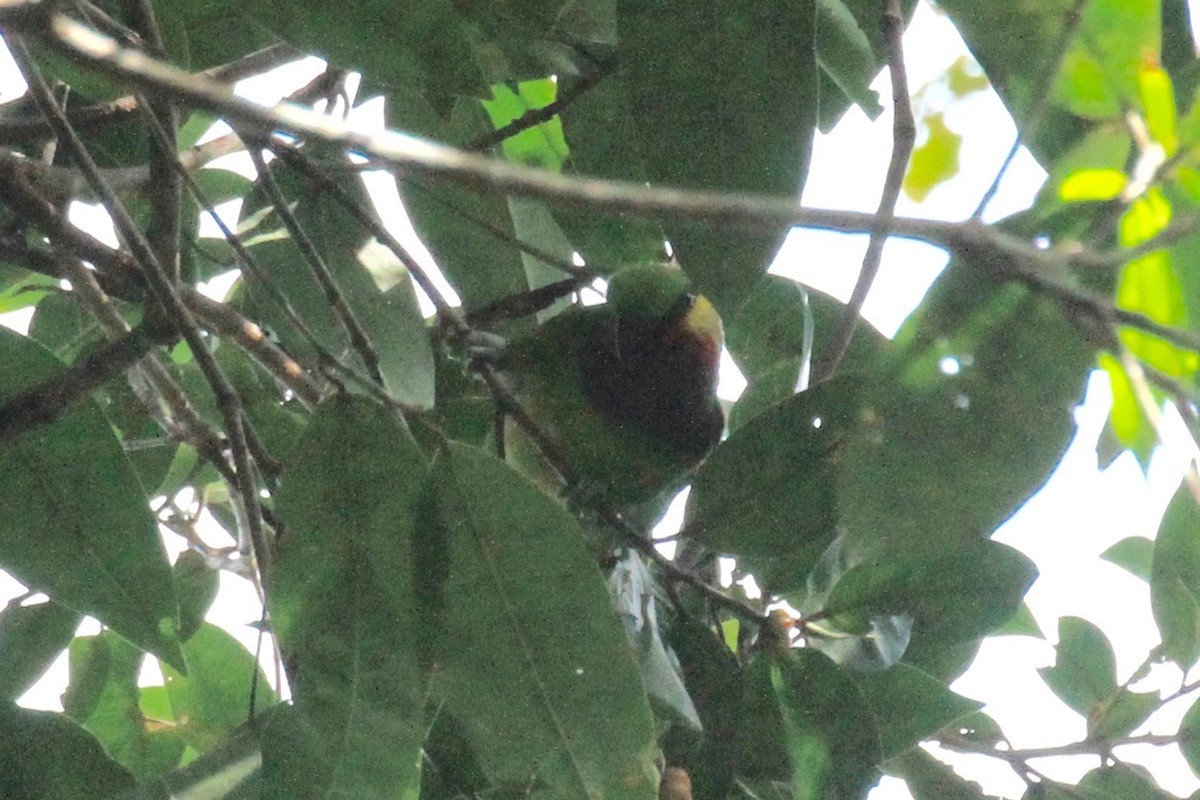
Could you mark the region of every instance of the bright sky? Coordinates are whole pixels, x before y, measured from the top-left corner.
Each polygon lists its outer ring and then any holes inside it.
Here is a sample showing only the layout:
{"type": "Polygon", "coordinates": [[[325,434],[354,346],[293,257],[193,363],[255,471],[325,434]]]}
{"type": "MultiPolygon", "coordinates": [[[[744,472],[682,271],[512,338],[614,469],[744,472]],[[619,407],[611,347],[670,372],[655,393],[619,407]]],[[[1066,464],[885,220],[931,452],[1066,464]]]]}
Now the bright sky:
{"type": "MultiPolygon", "coordinates": [[[[1128,455],[1099,471],[1094,448],[1109,404],[1106,381],[1093,377],[1077,416],[1079,431],[1062,463],[1043,489],[997,533],[996,538],[1027,553],[1042,572],[1027,601],[1043,631],[1053,638],[1059,616],[1082,615],[1103,629],[1117,648],[1119,679],[1124,679],[1158,641],[1146,584],[1096,557],[1113,543],[1133,534],[1152,537],[1187,456],[1182,448],[1157,452],[1147,476],[1128,455]]],[[[971,168],[933,191],[923,204],[902,198],[897,211],[903,215],[954,220],[967,217],[994,176],[1016,133],[995,93],[982,91],[955,103],[935,80],[966,51],[953,26],[923,2],[906,35],[906,59],[911,88],[923,98],[917,110],[946,110],[946,125],[964,137],[959,161],[971,168]]],[[[976,662],[953,688],[985,703],[1018,748],[1063,744],[1084,738],[1085,722],[1050,693],[1035,670],[1053,663],[1053,648],[1044,641],[1027,637],[1007,637],[986,642],[976,662]]],[[[830,136],[818,136],[803,202],[809,206],[875,211],[890,150],[890,117],[871,122],[853,108],[830,136]]],[[[886,246],[883,265],[864,312],[884,333],[893,333],[945,264],[944,252],[921,244],[895,239],[886,246]]],[[[866,244],[866,237],[798,230],[789,237],[772,270],[844,299],[850,293],[866,244]]],[[[209,617],[253,649],[259,606],[249,582],[222,574],[221,594],[209,617]]],[[[1011,168],[986,217],[993,220],[1028,206],[1045,177],[1040,169],[1024,151],[1011,168]]],[[[1200,786],[1175,749],[1143,747],[1119,754],[1148,767],[1166,790],[1185,796],[1200,786]]],[[[1019,798],[1026,786],[996,760],[937,752],[990,793],[1019,798]]],[[[32,707],[57,709],[67,674],[65,656],[21,702],[32,707]]],[[[1042,760],[1034,763],[1050,776],[1072,781],[1096,764],[1095,758],[1042,760]]],[[[1140,732],[1173,733],[1190,697],[1154,717],[1140,732]]],[[[885,778],[870,800],[907,800],[910,796],[901,781],[885,778]]],[[[1179,672],[1162,666],[1139,689],[1177,687],[1179,672]]],[[[0,54],[0,100],[16,95],[11,62],[0,54]]],[[[21,587],[0,572],[0,598],[19,595],[21,587]]],[[[278,83],[266,78],[251,85],[278,97],[278,83]]],[[[887,105],[890,94],[886,73],[874,85],[887,105]]],[[[740,376],[730,375],[722,392],[736,395],[740,376]]],[[[27,320],[10,316],[0,321],[22,328],[27,320]]],[[[408,219],[396,214],[397,235],[402,235],[408,219]]],[[[179,539],[169,535],[168,545],[177,551],[179,539]]],[[[90,621],[81,632],[92,633],[99,629],[90,621]]],[[[153,668],[145,677],[160,682],[153,668]]],[[[381,192],[394,192],[385,180],[381,192]]]]}

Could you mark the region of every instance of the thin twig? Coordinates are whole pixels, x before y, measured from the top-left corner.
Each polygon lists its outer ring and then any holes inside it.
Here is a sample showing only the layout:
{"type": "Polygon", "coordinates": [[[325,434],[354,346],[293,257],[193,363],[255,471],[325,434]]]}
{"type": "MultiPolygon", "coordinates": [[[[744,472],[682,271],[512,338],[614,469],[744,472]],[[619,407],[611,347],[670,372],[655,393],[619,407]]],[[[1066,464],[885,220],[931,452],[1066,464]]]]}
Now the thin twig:
{"type": "Polygon", "coordinates": [[[377,350],[346,300],[318,247],[299,222],[290,208],[289,203],[262,157],[259,147],[255,146],[249,151],[258,175],[258,180],[308,267],[339,323],[346,332],[352,348],[356,351],[373,378],[383,385],[383,379],[377,350]]]}
{"type": "Polygon", "coordinates": [[[811,380],[815,385],[831,377],[848,349],[858,323],[862,308],[881,264],[883,248],[891,231],[892,222],[915,137],[915,129],[904,62],[902,40],[904,24],[899,0],[882,0],[881,28],[887,51],[893,103],[893,137],[892,152],[881,197],[856,285],[820,361],[814,367],[811,380]]]}
{"type": "Polygon", "coordinates": [[[57,138],[68,149],[95,192],[102,197],[119,233],[125,240],[155,299],[163,308],[187,343],[214,393],[227,426],[237,481],[237,497],[244,506],[250,536],[261,571],[269,575],[271,561],[262,526],[262,516],[243,424],[243,415],[239,396],[206,348],[206,344],[193,316],[176,291],[168,273],[116,194],[105,184],[98,168],[84,144],[63,113],[21,38],[9,35],[8,40],[10,51],[26,79],[31,95],[51,124],[57,138]]]}

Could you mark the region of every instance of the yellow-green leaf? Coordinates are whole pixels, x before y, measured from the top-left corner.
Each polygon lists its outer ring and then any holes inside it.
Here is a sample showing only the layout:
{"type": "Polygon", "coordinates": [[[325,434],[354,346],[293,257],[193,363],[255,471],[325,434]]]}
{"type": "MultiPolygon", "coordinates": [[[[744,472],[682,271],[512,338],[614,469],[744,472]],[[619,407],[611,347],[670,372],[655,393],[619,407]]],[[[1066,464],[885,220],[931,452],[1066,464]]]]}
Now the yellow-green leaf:
{"type": "Polygon", "coordinates": [[[1158,65],[1146,65],[1138,72],[1137,83],[1138,93],[1148,128],[1153,139],[1160,144],[1167,156],[1173,156],[1178,147],[1178,136],[1176,128],[1177,117],[1173,87],[1169,74],[1158,65]]]}
{"type": "Polygon", "coordinates": [[[1065,202],[1096,201],[1105,201],[1114,199],[1120,195],[1128,183],[1128,179],[1123,171],[1116,169],[1092,168],[1078,170],[1066,176],[1059,186],[1059,198],[1065,202]]]}
{"type": "Polygon", "coordinates": [[[1159,187],[1152,187],[1132,202],[1121,217],[1118,228],[1119,242],[1123,247],[1132,247],[1147,241],[1167,227],[1172,217],[1172,211],[1170,203],[1159,187]]]}
{"type": "Polygon", "coordinates": [[[959,169],[959,153],[962,137],[947,127],[942,113],[925,116],[928,135],[926,141],[914,150],[903,186],[905,193],[916,202],[922,202],[932,189],[957,174],[959,169]]]}

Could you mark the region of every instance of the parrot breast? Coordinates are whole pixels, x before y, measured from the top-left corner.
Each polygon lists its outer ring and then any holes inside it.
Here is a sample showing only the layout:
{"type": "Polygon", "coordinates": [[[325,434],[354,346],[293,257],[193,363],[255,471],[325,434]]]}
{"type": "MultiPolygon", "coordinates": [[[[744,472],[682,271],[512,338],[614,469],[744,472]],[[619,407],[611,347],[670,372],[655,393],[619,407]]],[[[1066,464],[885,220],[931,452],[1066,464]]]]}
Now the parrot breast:
{"type": "Polygon", "coordinates": [[[594,326],[585,341],[581,360],[584,389],[589,401],[615,426],[633,429],[645,435],[655,446],[666,448],[679,459],[684,470],[694,467],[719,441],[724,425],[723,414],[715,395],[721,341],[720,322],[706,298],[687,295],[665,320],[647,322],[633,318],[609,315],[594,326]]]}

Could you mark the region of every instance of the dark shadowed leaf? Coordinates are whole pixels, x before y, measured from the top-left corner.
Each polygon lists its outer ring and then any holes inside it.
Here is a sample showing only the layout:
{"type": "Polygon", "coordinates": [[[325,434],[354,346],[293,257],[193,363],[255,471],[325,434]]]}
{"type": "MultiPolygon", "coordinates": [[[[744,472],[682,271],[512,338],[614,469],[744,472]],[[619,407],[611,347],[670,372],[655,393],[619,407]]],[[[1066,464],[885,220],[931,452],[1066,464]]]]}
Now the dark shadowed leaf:
{"type": "Polygon", "coordinates": [[[9,605],[0,612],[0,702],[14,701],[36,682],[71,641],[82,617],[78,612],[50,601],[31,605],[9,605]]]}
{"type": "Polygon", "coordinates": [[[791,650],[787,658],[772,666],[771,679],[779,700],[788,752],[792,763],[792,786],[796,800],[820,800],[827,797],[860,798],[877,779],[877,766],[881,760],[880,740],[868,706],[849,675],[822,654],[808,649],[791,650]]]}
{"type": "Polygon", "coordinates": [[[0,708],[0,777],[0,784],[6,797],[45,800],[75,800],[82,797],[103,797],[132,787],[133,779],[125,769],[107,756],[97,739],[75,723],[59,714],[28,710],[5,702],[0,708]]]}
{"type": "Polygon", "coordinates": [[[427,467],[415,443],[393,412],[363,398],[339,395],[322,405],[306,429],[285,472],[276,506],[288,527],[269,586],[268,601],[276,635],[292,660],[295,725],[283,726],[298,737],[295,743],[272,735],[264,745],[264,795],[271,797],[376,797],[416,785],[418,753],[425,736],[426,677],[418,652],[411,554],[413,504],[425,485],[427,467]]]}
{"type": "MultiPolygon", "coordinates": [[[[51,424],[37,426],[6,446],[0,465],[0,505],[6,509],[4,536],[0,537],[0,565],[28,586],[42,591],[61,604],[94,616],[131,641],[182,668],[182,658],[177,640],[178,612],[167,558],[145,493],[110,426],[95,406],[85,399],[51,424]]],[[[7,329],[0,329],[0,362],[6,365],[0,378],[0,404],[58,372],[62,365],[39,345],[7,329]]]]}
{"type": "Polygon", "coordinates": [[[852,624],[878,614],[909,613],[914,617],[914,636],[934,640],[945,646],[968,642],[993,630],[1013,616],[1037,572],[1029,558],[1009,547],[989,540],[984,540],[940,556],[900,559],[879,563],[864,563],[852,568],[834,585],[825,609],[834,620],[852,624]]]}
{"type": "MultiPolygon", "coordinates": [[[[619,58],[638,134],[633,138],[652,182],[693,188],[760,192],[784,196],[794,196],[802,187],[818,111],[818,71],[816,62],[814,5],[806,4],[781,5],[760,0],[735,4],[678,0],[648,4],[631,0],[618,3],[619,58]]],[[[672,223],[665,231],[682,265],[701,292],[710,297],[721,313],[732,315],[764,273],[781,235],[736,234],[672,223]]]]}
{"type": "Polygon", "coordinates": [[[179,556],[172,568],[181,615],[180,638],[186,642],[200,627],[218,591],[220,579],[218,571],[210,566],[202,555],[190,549],[179,556]]]}
{"type": "Polygon", "coordinates": [[[839,469],[839,500],[855,553],[894,553],[898,549],[940,553],[988,535],[1040,486],[1060,457],[1075,429],[1071,408],[1080,400],[1087,372],[1094,362],[1090,345],[1054,304],[1012,284],[997,284],[972,265],[955,260],[935,284],[922,307],[899,332],[887,366],[876,365],[896,377],[873,383],[863,399],[862,416],[839,469]]]}
{"type": "Polygon", "coordinates": [[[417,87],[430,93],[483,95],[485,87],[482,74],[473,52],[470,32],[449,0],[342,6],[314,0],[283,4],[260,0],[245,5],[244,11],[253,21],[300,49],[323,57],[338,67],[361,70],[377,81],[387,84],[417,87]]]}
{"type": "Polygon", "coordinates": [[[689,500],[689,524],[695,525],[701,541],[711,549],[734,556],[773,592],[788,592],[802,586],[806,576],[836,536],[835,464],[837,452],[855,418],[855,400],[860,384],[854,379],[837,379],[794,396],[755,417],[722,443],[698,470],[689,500]]]}
{"type": "Polygon", "coordinates": [[[897,775],[904,779],[915,800],[988,800],[979,784],[960,777],[953,769],[919,748],[914,748],[888,762],[886,766],[888,773],[897,775]]]}
{"type": "Polygon", "coordinates": [[[515,471],[482,451],[452,443],[435,470],[435,496],[446,573],[430,602],[441,628],[434,655],[440,666],[436,681],[449,711],[462,721],[483,766],[499,785],[538,786],[544,797],[655,797],[654,736],[648,703],[636,666],[594,560],[584,544],[578,523],[560,506],[515,471]]]}

